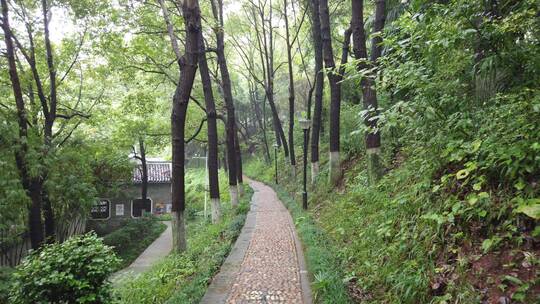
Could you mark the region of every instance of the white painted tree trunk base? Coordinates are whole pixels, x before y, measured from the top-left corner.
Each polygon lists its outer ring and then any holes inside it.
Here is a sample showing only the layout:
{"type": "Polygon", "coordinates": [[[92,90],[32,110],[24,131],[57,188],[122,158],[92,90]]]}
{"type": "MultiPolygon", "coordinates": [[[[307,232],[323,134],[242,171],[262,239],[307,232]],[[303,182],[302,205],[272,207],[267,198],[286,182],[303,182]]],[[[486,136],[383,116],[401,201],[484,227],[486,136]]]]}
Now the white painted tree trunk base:
{"type": "Polygon", "coordinates": [[[368,182],[370,185],[374,185],[378,182],[382,175],[383,170],[381,161],[380,156],[381,151],[380,148],[371,148],[366,150],[367,157],[368,173],[368,182]]]}
{"type": "Polygon", "coordinates": [[[243,197],[244,195],[244,189],[243,184],[238,184],[237,187],[238,187],[238,191],[239,197],[243,197]]]}
{"type": "Polygon", "coordinates": [[[341,177],[340,155],[340,151],[334,151],[329,153],[329,181],[332,185],[336,185],[340,179],[341,177]]]}
{"type": "Polygon", "coordinates": [[[176,211],[171,212],[172,218],[172,228],[173,246],[172,250],[176,253],[181,253],[185,251],[187,247],[186,232],[184,214],[182,211],[178,212],[176,211]]]}
{"type": "Polygon", "coordinates": [[[238,206],[239,202],[238,193],[238,186],[236,185],[229,185],[229,189],[231,201],[231,205],[234,207],[238,206]]]}
{"type": "Polygon", "coordinates": [[[214,224],[219,222],[221,218],[221,210],[220,199],[218,198],[211,198],[210,201],[211,205],[212,223],[214,223],[214,224]]]}
{"type": "Polygon", "coordinates": [[[319,173],[319,163],[318,161],[316,162],[312,162],[311,165],[311,181],[314,185],[315,184],[319,173]]]}

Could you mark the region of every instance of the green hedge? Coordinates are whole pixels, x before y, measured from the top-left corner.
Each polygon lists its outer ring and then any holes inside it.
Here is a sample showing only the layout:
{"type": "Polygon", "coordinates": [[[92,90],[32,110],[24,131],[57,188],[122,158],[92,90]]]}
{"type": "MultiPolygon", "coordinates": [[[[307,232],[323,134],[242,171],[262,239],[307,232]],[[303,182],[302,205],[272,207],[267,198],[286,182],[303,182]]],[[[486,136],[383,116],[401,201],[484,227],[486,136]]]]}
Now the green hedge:
{"type": "Polygon", "coordinates": [[[159,221],[154,216],[146,216],[141,218],[128,220],[124,226],[103,237],[103,242],[107,245],[112,246],[115,252],[122,260],[119,265],[119,269],[129,266],[153,241],[159,237],[166,228],[166,225],[159,221]]]}

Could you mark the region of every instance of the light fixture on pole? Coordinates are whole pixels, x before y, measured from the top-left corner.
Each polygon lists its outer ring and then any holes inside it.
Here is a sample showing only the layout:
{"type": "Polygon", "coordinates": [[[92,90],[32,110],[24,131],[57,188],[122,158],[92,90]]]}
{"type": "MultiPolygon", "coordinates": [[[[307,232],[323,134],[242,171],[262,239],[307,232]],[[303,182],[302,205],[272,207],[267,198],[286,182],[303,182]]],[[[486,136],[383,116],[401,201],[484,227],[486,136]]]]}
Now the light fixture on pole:
{"type": "Polygon", "coordinates": [[[304,166],[303,175],[303,196],[302,194],[303,202],[303,209],[306,210],[308,206],[307,197],[307,166],[308,134],[311,124],[311,120],[309,119],[299,119],[299,122],[300,126],[303,130],[304,137],[303,154],[303,168],[304,166]]]}
{"type": "Polygon", "coordinates": [[[278,183],[278,178],[277,159],[277,151],[279,147],[280,146],[276,143],[274,143],[274,154],[275,170],[275,180],[276,186],[278,183]]]}

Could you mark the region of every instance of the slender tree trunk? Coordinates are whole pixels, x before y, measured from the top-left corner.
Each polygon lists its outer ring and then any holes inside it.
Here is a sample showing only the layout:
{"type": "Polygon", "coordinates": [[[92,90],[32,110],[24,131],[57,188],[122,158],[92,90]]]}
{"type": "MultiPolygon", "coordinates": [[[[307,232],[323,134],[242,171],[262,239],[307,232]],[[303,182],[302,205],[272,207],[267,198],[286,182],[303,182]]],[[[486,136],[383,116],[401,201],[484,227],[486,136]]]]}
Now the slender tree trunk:
{"type": "Polygon", "coordinates": [[[200,39],[199,70],[203,86],[203,90],[205,98],[205,103],[207,115],[208,150],[208,154],[207,156],[210,199],[212,211],[212,222],[215,223],[219,222],[221,215],[221,211],[219,191],[218,168],[218,140],[216,116],[216,110],[212,88],[211,79],[209,73],[206,56],[204,40],[201,32],[200,35],[200,39]]]}
{"type": "MultiPolygon", "coordinates": [[[[270,161],[270,153],[267,139],[265,123],[264,122],[265,117],[264,113],[262,116],[264,117],[261,117],[261,111],[258,101],[259,103],[258,97],[257,88],[251,89],[250,87],[250,99],[253,105],[254,110],[256,117],[257,122],[259,126],[263,133],[263,143],[265,160],[268,164],[270,161]]],[[[263,105],[264,107],[264,103],[263,101],[263,105]]]]}
{"type": "Polygon", "coordinates": [[[315,60],[315,101],[314,105],[312,129],[311,144],[311,170],[312,182],[315,182],[319,172],[319,142],[322,119],[323,92],[324,84],[322,44],[320,19],[319,14],[319,0],[310,0],[312,22],[311,27],[315,60]]]}
{"type": "MultiPolygon", "coordinates": [[[[260,1],[257,8],[259,12],[259,17],[261,21],[261,27],[259,30],[258,21],[254,22],[255,27],[254,27],[261,59],[262,68],[265,80],[265,92],[271,111],[275,135],[276,143],[280,148],[283,143],[284,154],[286,158],[289,156],[289,150],[277,108],[274,102],[274,67],[273,44],[272,13],[272,4],[270,0],[269,7],[269,17],[265,19],[264,8],[260,6],[260,1]],[[269,30],[267,34],[267,32],[265,23],[267,19],[269,30]]],[[[253,11],[253,19],[256,20],[256,15],[253,11]]]]}
{"type": "Polygon", "coordinates": [[[171,119],[172,155],[172,198],[173,252],[181,252],[185,251],[187,246],[184,214],[185,208],[185,124],[188,104],[196,73],[199,56],[199,44],[201,23],[199,5],[197,0],[187,0],[182,3],[182,11],[186,33],[185,46],[185,55],[181,56],[174,32],[174,30],[169,18],[167,10],[162,0],[159,0],[167,27],[172,47],[177,58],[180,72],[180,78],[173,97],[173,101],[171,119]]]}
{"type": "Polygon", "coordinates": [[[288,19],[287,12],[287,0],[283,0],[284,8],[285,32],[286,32],[285,39],[286,37],[287,57],[288,64],[289,84],[289,123],[288,138],[289,152],[291,168],[291,175],[294,180],[296,176],[296,163],[294,145],[294,119],[295,105],[294,107],[295,100],[294,77],[293,73],[292,50],[291,52],[292,46],[290,40],[290,35],[288,19]]]}
{"type": "Polygon", "coordinates": [[[237,175],[238,187],[239,195],[242,196],[243,194],[243,176],[242,159],[240,146],[238,136],[238,132],[235,132],[235,151],[237,170],[236,169],[237,175]]]}
{"type": "Polygon", "coordinates": [[[223,162],[222,160],[224,171],[227,172],[228,172],[227,154],[226,150],[224,151],[223,152],[223,162]]]}
{"type": "Polygon", "coordinates": [[[330,86],[330,107],[329,146],[329,158],[330,168],[329,175],[330,183],[335,184],[338,182],[341,177],[340,152],[340,112],[341,96],[339,78],[340,78],[337,72],[336,74],[331,40],[330,21],[329,17],[328,0],[320,0],[319,5],[319,12],[321,27],[321,33],[323,52],[323,57],[326,69],[328,70],[327,75],[330,86]]]}
{"type": "MultiPolygon", "coordinates": [[[[49,34],[49,14],[50,12],[46,0],[42,0],[42,11],[44,26],[44,37],[46,53],[47,65],[49,73],[49,84],[50,90],[48,111],[44,109],[45,118],[44,137],[45,147],[43,159],[46,159],[53,148],[52,144],[53,130],[54,123],[56,119],[57,98],[56,77],[56,69],[54,65],[54,59],[49,34]]],[[[55,224],[53,208],[46,189],[44,186],[42,190],[43,204],[43,214],[45,222],[45,237],[48,242],[55,242],[55,224]]],[[[48,167],[45,165],[42,174],[45,181],[48,175],[48,167]]]]}
{"type": "Polygon", "coordinates": [[[29,230],[32,249],[38,249],[44,241],[44,229],[41,217],[42,201],[42,180],[38,177],[32,177],[27,159],[28,149],[28,127],[27,122],[28,116],[25,107],[20,80],[16,67],[16,62],[14,48],[9,20],[8,7],[7,0],[0,0],[2,11],[2,25],[6,50],[6,56],[8,64],[9,75],[15,99],[17,112],[19,131],[19,146],[15,151],[15,155],[16,163],[23,188],[31,201],[28,212],[29,230]]]}
{"type": "MultiPolygon", "coordinates": [[[[375,86],[375,74],[371,73],[364,76],[361,81],[364,109],[368,111],[364,119],[364,123],[369,129],[365,136],[365,142],[368,161],[368,179],[371,184],[376,183],[382,174],[380,159],[380,152],[381,140],[377,125],[378,104],[375,86]]],[[[352,18],[351,23],[353,31],[353,46],[355,58],[367,61],[366,37],[364,28],[363,13],[363,1],[359,0],[352,0],[352,18]]],[[[382,39],[380,35],[375,35],[371,42],[372,47],[370,59],[370,63],[360,63],[357,67],[359,71],[375,66],[377,60],[381,54],[381,47],[382,39]]],[[[379,32],[383,30],[385,19],[385,0],[377,0],[376,5],[374,25],[374,32],[379,32]]]]}
{"type": "Polygon", "coordinates": [[[223,7],[222,0],[217,0],[217,4],[212,0],[212,11],[215,19],[219,24],[219,28],[215,28],[215,32],[217,44],[217,51],[218,63],[220,71],[224,96],[225,105],[227,113],[226,129],[227,143],[227,157],[229,170],[228,174],[229,178],[229,188],[231,199],[231,203],[234,207],[238,205],[237,167],[235,153],[235,126],[236,122],[234,104],[232,94],[231,83],[225,55],[223,19],[223,7]]]}
{"type": "Polygon", "coordinates": [[[148,191],[148,170],[146,158],[146,155],[144,141],[141,136],[139,139],[140,161],[141,160],[141,173],[142,178],[141,189],[141,197],[143,201],[147,201],[148,191]]]}

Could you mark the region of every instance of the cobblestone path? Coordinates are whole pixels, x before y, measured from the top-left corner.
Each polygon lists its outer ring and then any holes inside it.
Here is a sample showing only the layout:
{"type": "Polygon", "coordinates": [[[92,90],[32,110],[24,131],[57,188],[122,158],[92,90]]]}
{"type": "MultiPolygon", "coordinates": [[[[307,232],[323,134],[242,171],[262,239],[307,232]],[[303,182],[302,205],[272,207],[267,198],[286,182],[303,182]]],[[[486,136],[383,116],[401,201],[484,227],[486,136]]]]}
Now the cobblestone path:
{"type": "Polygon", "coordinates": [[[215,278],[201,303],[300,303],[311,304],[311,296],[301,247],[296,235],[294,225],[288,212],[271,188],[261,183],[250,180],[250,185],[255,191],[252,201],[252,207],[242,233],[229,257],[223,266],[219,275],[215,278]]]}

